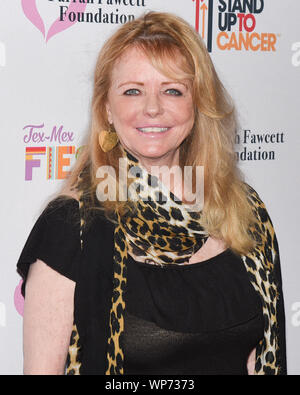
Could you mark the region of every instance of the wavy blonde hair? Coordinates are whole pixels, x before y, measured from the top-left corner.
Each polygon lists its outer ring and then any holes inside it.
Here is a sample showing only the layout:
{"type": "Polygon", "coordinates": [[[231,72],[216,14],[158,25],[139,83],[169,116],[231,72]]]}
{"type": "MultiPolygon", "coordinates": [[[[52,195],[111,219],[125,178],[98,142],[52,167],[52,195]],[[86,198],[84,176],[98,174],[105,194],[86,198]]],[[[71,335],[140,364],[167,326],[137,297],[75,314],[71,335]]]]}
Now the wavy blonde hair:
{"type": "MultiPolygon", "coordinates": [[[[85,169],[83,182],[85,194],[90,196],[90,206],[96,206],[95,197],[96,188],[99,181],[96,177],[96,171],[101,166],[113,166],[118,174],[118,161],[121,155],[121,150],[118,146],[108,153],[103,152],[98,143],[98,135],[100,131],[109,127],[107,116],[106,107],[112,72],[115,63],[129,48],[136,47],[144,52],[155,67],[167,75],[172,75],[172,63],[176,58],[181,62],[180,66],[191,83],[195,112],[195,121],[192,131],[180,147],[180,166],[204,166],[205,171],[204,182],[205,187],[204,202],[201,219],[201,223],[211,236],[222,239],[234,253],[245,254],[255,248],[255,242],[249,232],[250,226],[254,225],[256,220],[247,197],[247,187],[238,168],[234,148],[237,124],[235,110],[232,101],[218,77],[211,59],[203,41],[194,29],[182,19],[169,13],[150,12],[124,25],[113,34],[103,46],[98,58],[95,71],[92,107],[91,128],[87,142],[70,175],[61,194],[68,194],[78,184],[78,175],[85,169]]],[[[123,204],[117,201],[103,203],[104,209],[108,212],[123,204]]]]}

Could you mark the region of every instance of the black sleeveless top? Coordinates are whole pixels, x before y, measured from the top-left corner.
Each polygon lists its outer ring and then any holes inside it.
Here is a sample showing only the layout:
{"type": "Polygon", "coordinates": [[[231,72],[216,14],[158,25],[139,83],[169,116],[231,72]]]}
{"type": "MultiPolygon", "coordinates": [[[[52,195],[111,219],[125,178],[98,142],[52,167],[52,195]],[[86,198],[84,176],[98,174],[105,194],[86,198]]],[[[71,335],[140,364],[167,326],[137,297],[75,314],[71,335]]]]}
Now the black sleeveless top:
{"type": "MultiPolygon", "coordinates": [[[[129,256],[127,268],[127,286],[125,294],[126,306],[124,340],[124,374],[172,374],[177,375],[190,374],[205,375],[234,374],[247,375],[247,358],[263,337],[264,325],[261,300],[251,284],[242,260],[228,249],[217,256],[202,262],[193,264],[160,266],[138,262],[129,256]]],[[[82,365],[81,374],[105,374],[106,344],[112,287],[113,225],[97,213],[84,237],[84,251],[80,247],[78,203],[74,198],[61,202],[58,198],[49,204],[36,222],[29,236],[18,261],[17,268],[24,280],[22,291],[25,295],[25,284],[29,266],[39,258],[55,270],[76,282],[74,302],[74,321],[78,327],[82,354],[82,365]]]]}

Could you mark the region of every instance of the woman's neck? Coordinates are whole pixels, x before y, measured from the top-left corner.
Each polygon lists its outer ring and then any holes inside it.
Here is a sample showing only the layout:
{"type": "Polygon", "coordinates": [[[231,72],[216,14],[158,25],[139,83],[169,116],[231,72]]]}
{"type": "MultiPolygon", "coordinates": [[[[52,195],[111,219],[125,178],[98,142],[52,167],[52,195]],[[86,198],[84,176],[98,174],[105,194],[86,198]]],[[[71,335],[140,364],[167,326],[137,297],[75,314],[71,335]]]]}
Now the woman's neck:
{"type": "Polygon", "coordinates": [[[179,166],[179,150],[175,151],[177,152],[172,153],[168,153],[165,155],[161,157],[157,158],[155,158],[140,156],[137,158],[142,166],[147,170],[147,172],[153,175],[157,176],[160,171],[165,174],[168,170],[168,168],[170,172],[172,168],[179,166]]]}

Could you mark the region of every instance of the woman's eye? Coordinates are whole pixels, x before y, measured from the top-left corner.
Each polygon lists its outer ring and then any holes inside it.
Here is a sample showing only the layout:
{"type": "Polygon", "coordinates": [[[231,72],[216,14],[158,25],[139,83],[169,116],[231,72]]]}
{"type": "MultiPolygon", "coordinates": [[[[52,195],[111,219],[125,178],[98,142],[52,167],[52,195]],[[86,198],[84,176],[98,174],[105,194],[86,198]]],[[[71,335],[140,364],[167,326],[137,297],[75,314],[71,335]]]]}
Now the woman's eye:
{"type": "Polygon", "coordinates": [[[135,96],[139,94],[141,92],[137,89],[128,89],[130,90],[126,90],[124,93],[124,95],[135,96]]]}
{"type": "Polygon", "coordinates": [[[175,89],[169,89],[165,91],[167,92],[166,93],[170,95],[178,96],[182,96],[182,94],[179,90],[175,89]]]}

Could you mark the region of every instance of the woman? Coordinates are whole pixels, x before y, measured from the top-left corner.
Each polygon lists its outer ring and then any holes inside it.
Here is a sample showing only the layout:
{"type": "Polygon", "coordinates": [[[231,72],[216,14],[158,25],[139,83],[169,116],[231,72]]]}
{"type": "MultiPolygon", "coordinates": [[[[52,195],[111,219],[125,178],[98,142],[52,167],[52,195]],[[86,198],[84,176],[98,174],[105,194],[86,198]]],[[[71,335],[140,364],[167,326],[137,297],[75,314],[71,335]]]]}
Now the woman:
{"type": "Polygon", "coordinates": [[[33,228],[18,262],[18,270],[26,282],[24,321],[24,373],[52,373],[85,374],[286,374],[284,312],[278,246],[272,224],[264,205],[255,191],[243,181],[237,168],[234,151],[235,117],[233,107],[217,75],[205,46],[195,31],[183,20],[170,14],[152,12],[121,27],[106,43],[102,49],[96,66],[91,129],[89,140],[61,194],[48,205],[33,228]],[[193,168],[193,177],[198,166],[204,167],[204,205],[197,211],[194,204],[198,197],[187,199],[199,180],[194,177],[190,189],[182,176],[189,165],[193,168]],[[179,176],[165,181],[157,168],[176,169],[179,176]],[[125,179],[118,160],[125,160],[125,179]],[[105,199],[112,191],[116,191],[116,199],[105,199]],[[109,167],[110,177],[105,178],[104,173],[109,167]],[[123,198],[124,186],[130,192],[123,198]]]}

